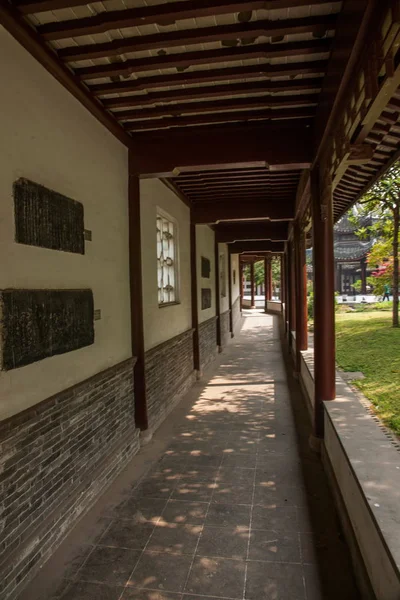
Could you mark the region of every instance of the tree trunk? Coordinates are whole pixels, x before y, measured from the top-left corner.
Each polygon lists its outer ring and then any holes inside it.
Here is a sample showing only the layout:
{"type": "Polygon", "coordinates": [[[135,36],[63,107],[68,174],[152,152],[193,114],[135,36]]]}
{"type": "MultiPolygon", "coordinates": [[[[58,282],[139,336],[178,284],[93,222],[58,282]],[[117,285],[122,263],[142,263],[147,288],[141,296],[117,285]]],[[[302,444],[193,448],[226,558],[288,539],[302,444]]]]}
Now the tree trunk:
{"type": "Polygon", "coordinates": [[[394,209],[394,225],[393,248],[393,255],[394,259],[393,266],[393,327],[399,327],[399,215],[399,209],[400,201],[398,201],[394,209]]]}

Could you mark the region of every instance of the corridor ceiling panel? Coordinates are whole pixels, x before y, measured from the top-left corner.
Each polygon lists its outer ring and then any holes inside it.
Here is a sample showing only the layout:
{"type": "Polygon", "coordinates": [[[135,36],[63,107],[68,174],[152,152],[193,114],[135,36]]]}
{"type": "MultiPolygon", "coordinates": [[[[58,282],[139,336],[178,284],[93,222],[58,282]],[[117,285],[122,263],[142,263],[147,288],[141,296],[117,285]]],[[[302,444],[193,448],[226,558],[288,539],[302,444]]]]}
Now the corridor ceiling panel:
{"type": "Polygon", "coordinates": [[[295,196],[301,173],[299,169],[280,171],[269,171],[267,167],[256,167],[252,168],[220,169],[205,171],[186,172],[172,179],[174,185],[193,205],[202,204],[224,202],[228,200],[233,204],[240,204],[247,201],[266,201],[281,203],[289,203],[295,196]]]}
{"type": "Polygon", "coordinates": [[[313,120],[332,46],[340,2],[297,0],[242,1],[236,0],[172,0],[162,3],[158,0],[107,0],[89,3],[78,0],[13,0],[13,4],[57,56],[87,88],[90,92],[127,132],[153,131],[192,126],[253,121],[313,120]]]}

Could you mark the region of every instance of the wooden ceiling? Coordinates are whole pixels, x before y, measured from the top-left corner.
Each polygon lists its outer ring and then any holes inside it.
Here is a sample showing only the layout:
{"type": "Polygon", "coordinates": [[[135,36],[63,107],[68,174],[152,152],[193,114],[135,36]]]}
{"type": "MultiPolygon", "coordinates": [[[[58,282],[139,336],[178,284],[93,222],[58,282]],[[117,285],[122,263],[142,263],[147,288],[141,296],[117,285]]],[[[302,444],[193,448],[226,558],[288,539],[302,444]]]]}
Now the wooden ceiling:
{"type": "Polygon", "coordinates": [[[319,94],[329,58],[341,3],[324,0],[273,0],[266,1],[238,0],[172,0],[162,3],[158,0],[107,0],[89,3],[78,0],[13,0],[12,4],[18,10],[75,76],[128,133],[236,122],[283,120],[311,120],[315,114],[319,94]]]}
{"type": "Polygon", "coordinates": [[[195,206],[199,203],[205,204],[210,203],[220,203],[228,200],[232,203],[241,204],[247,202],[261,202],[267,198],[270,202],[281,203],[290,203],[295,196],[301,172],[297,169],[284,171],[271,171],[266,167],[248,168],[187,172],[171,179],[176,187],[195,206]]]}
{"type": "Polygon", "coordinates": [[[252,221],[257,236],[258,218],[287,223],[295,217],[296,192],[302,168],[308,168],[329,137],[344,148],[335,165],[334,198],[335,220],[340,216],[400,153],[400,68],[399,64],[400,20],[397,0],[379,4],[378,0],[313,0],[106,0],[89,3],[83,0],[0,0],[0,22],[70,91],[129,148],[135,159],[134,172],[142,176],[169,177],[170,182],[193,208],[198,223],[245,220],[246,232],[252,221]],[[342,161],[345,142],[372,147],[372,157],[361,164],[349,164],[342,161]],[[361,79],[352,81],[352,73],[360,61],[364,63],[361,79]],[[371,32],[375,37],[369,52],[364,51],[371,32]],[[346,127],[341,130],[339,122],[345,114],[346,127]],[[347,90],[356,86],[355,100],[347,90]]]}

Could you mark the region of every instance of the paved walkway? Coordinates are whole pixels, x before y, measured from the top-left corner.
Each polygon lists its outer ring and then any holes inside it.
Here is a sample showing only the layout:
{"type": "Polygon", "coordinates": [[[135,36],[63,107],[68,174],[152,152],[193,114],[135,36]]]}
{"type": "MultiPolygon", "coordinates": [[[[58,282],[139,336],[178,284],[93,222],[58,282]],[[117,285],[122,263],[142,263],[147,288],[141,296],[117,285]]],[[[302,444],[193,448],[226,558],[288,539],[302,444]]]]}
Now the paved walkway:
{"type": "Polygon", "coordinates": [[[146,447],[132,462],[119,486],[124,488],[117,501],[111,500],[113,491],[108,491],[93,514],[85,517],[25,594],[31,600],[193,600],[222,598],[240,600],[357,600],[359,596],[354,586],[347,550],[341,536],[327,485],[319,459],[308,450],[308,418],[296,384],[287,376],[279,339],[278,318],[248,310],[242,332],[219,358],[219,365],[205,386],[200,382],[156,436],[152,448],[146,447]],[[135,467],[141,460],[148,472],[138,481],[135,467]]]}

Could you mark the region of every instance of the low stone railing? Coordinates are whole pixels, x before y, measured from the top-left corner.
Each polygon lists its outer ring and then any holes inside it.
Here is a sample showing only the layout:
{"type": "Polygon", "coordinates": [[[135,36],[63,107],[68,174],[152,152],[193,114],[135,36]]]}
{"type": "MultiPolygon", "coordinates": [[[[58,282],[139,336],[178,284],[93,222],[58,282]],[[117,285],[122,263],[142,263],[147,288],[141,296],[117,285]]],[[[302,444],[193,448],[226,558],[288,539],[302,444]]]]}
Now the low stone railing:
{"type": "MultiPolygon", "coordinates": [[[[332,487],[344,531],[351,553],[362,597],[368,600],[398,600],[400,596],[400,445],[395,437],[380,422],[365,402],[337,374],[336,383],[337,396],[335,400],[324,403],[324,439],[322,447],[322,459],[332,487]]],[[[314,356],[313,349],[302,352],[300,380],[310,413],[314,411],[314,356]]]]}

